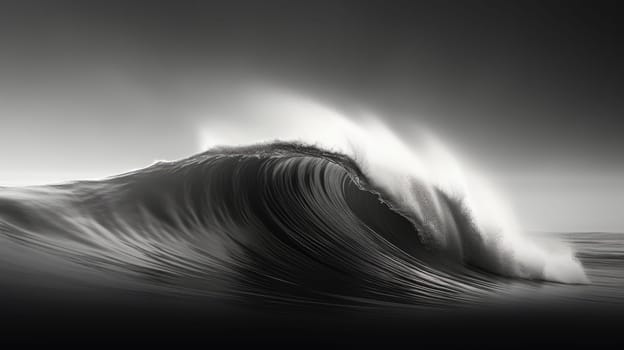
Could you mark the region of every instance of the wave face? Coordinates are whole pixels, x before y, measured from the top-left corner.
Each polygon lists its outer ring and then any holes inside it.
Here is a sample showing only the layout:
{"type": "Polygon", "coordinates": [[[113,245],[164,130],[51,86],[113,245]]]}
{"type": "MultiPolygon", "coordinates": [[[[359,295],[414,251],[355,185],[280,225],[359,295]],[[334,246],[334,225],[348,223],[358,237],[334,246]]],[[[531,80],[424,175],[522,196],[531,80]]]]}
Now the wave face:
{"type": "MultiPolygon", "coordinates": [[[[4,238],[107,277],[95,277],[98,284],[132,280],[132,288],[149,288],[179,295],[203,295],[232,300],[262,299],[283,302],[358,304],[378,304],[397,303],[405,305],[441,306],[480,300],[505,289],[506,279],[501,276],[543,279],[578,282],[585,277],[573,255],[552,255],[559,265],[578,274],[554,274],[547,260],[526,261],[526,256],[517,257],[483,234],[463,199],[454,197],[442,190],[423,185],[414,179],[400,196],[385,188],[352,157],[313,146],[296,143],[277,142],[246,147],[216,148],[181,161],[157,163],[147,168],[100,181],[88,181],[41,187],[7,188],[0,190],[0,229],[4,238]],[[419,199],[417,213],[404,203],[407,197],[419,199]]],[[[31,252],[30,259],[35,266],[37,254],[31,252]]]]}

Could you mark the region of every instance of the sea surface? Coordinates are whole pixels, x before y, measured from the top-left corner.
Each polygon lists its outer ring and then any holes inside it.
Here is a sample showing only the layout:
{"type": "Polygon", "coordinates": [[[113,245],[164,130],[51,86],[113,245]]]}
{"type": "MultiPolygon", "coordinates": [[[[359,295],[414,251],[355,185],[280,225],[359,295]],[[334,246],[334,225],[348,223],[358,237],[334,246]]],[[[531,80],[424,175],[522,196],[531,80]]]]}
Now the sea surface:
{"type": "Polygon", "coordinates": [[[0,300],[3,335],[14,340],[60,339],[76,341],[85,337],[113,342],[126,337],[148,341],[235,343],[283,342],[378,343],[435,343],[524,344],[531,341],[599,344],[619,342],[624,300],[624,233],[519,233],[489,230],[476,219],[466,201],[413,177],[391,182],[350,156],[296,143],[277,143],[245,147],[216,149],[178,161],[157,163],[149,167],[99,181],[79,181],[54,185],[0,189],[0,300]]]}

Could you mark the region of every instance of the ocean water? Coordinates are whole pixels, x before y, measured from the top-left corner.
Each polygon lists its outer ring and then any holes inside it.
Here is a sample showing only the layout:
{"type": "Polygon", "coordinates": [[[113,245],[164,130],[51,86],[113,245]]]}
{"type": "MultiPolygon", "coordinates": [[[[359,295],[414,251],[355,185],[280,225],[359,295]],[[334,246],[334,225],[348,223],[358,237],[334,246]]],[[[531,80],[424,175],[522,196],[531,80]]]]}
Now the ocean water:
{"type": "Polygon", "coordinates": [[[620,233],[588,232],[580,232],[578,233],[566,233],[552,234],[572,244],[575,248],[577,256],[581,261],[590,281],[587,285],[576,286],[578,295],[574,297],[573,302],[610,305],[618,308],[624,301],[624,235],[620,233]]]}
{"type": "Polygon", "coordinates": [[[210,337],[215,342],[294,341],[415,342],[495,342],[505,338],[589,341],[596,332],[609,332],[600,341],[615,341],[622,314],[624,235],[613,233],[510,233],[492,230],[476,218],[467,201],[412,177],[400,183],[401,192],[376,180],[376,173],[351,156],[297,143],[273,143],[253,146],[215,149],[179,161],[158,163],[143,169],[99,181],[81,181],[55,185],[0,189],[0,290],[7,335],[35,333],[64,337],[67,331],[106,337],[143,336],[155,340],[164,336],[197,338],[210,337]]]}

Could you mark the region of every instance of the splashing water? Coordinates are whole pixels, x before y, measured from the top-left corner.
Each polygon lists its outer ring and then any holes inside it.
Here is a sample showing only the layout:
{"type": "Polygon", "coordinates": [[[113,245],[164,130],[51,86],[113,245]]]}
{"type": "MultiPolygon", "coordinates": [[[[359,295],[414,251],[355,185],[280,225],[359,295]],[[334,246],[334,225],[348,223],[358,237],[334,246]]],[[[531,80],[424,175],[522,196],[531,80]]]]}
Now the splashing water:
{"type": "Polygon", "coordinates": [[[236,146],[277,141],[296,142],[347,155],[354,159],[376,188],[383,192],[389,205],[413,222],[420,222],[425,229],[419,239],[461,261],[497,273],[514,277],[547,280],[568,283],[588,283],[587,278],[573,251],[562,243],[552,246],[547,246],[525,235],[502,200],[485,180],[475,172],[466,170],[432,133],[418,131],[409,144],[400,138],[379,119],[369,115],[356,121],[329,107],[300,96],[264,89],[243,95],[236,107],[212,108],[201,112],[208,122],[200,127],[201,149],[208,149],[221,145],[236,146]]]}

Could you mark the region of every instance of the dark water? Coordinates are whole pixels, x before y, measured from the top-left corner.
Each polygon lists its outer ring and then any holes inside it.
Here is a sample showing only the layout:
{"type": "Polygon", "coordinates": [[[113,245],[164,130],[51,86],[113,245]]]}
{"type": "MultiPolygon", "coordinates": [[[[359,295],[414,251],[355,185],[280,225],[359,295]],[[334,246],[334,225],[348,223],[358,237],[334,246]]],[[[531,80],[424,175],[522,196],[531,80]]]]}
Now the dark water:
{"type": "Polygon", "coordinates": [[[589,285],[577,286],[573,287],[575,294],[572,299],[573,302],[602,305],[607,305],[615,308],[620,307],[624,302],[624,233],[611,233],[590,232],[586,233],[564,233],[556,235],[573,244],[591,282],[589,285]]]}
{"type": "Polygon", "coordinates": [[[580,233],[538,234],[537,240],[570,242],[582,264],[591,284],[567,284],[505,276],[490,255],[460,204],[439,192],[440,205],[462,234],[456,242],[461,255],[437,248],[427,237],[427,224],[394,208],[387,194],[371,186],[368,178],[349,157],[291,143],[265,146],[212,151],[176,162],[158,164],[142,170],[101,181],[26,188],[5,188],[0,190],[0,292],[4,335],[19,340],[59,339],[65,342],[97,338],[101,341],[133,340],[178,343],[204,341],[215,343],[301,342],[398,343],[479,343],[570,342],[618,342],[624,292],[624,235],[609,233],[580,233]]]}
{"type": "MultiPolygon", "coordinates": [[[[565,285],[546,282],[504,281],[506,293],[471,307],[430,309],[397,305],[358,306],[315,304],[299,305],[257,300],[253,303],[228,303],[205,297],[176,297],[157,291],[132,291],[122,288],[102,288],[100,283],[86,284],[82,276],[80,283],[70,276],[60,277],[50,271],[59,267],[58,261],[49,261],[34,275],[20,274],[16,266],[14,281],[21,280],[20,284],[2,287],[2,338],[19,344],[49,342],[78,346],[96,341],[100,344],[138,346],[147,344],[192,345],[209,343],[214,345],[243,344],[251,345],[265,343],[286,345],[351,344],[374,346],[423,344],[462,346],[469,344],[492,347],[559,346],[563,344],[595,346],[622,344],[621,325],[624,320],[624,272],[624,233],[559,233],[555,235],[574,244],[591,281],[591,285],[565,285]]],[[[3,280],[7,282],[7,265],[3,266],[3,280]]],[[[17,248],[15,256],[25,253],[17,248]]]]}

